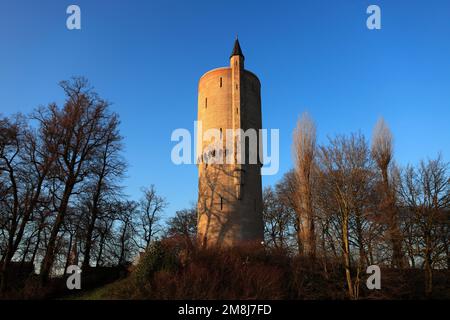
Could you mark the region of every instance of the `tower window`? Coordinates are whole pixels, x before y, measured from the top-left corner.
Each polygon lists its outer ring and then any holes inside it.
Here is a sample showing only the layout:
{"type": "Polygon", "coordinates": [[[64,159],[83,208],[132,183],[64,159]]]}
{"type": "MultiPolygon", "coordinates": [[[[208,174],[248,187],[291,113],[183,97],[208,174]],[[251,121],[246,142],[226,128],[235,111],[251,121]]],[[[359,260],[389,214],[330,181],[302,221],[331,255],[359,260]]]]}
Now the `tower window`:
{"type": "Polygon", "coordinates": [[[205,110],[207,108],[208,104],[208,100],[209,99],[205,98],[205,110]]]}
{"type": "Polygon", "coordinates": [[[220,128],[220,139],[222,139],[222,128],[220,128]]]}
{"type": "Polygon", "coordinates": [[[222,77],[220,77],[220,87],[222,87],[222,77]]]}

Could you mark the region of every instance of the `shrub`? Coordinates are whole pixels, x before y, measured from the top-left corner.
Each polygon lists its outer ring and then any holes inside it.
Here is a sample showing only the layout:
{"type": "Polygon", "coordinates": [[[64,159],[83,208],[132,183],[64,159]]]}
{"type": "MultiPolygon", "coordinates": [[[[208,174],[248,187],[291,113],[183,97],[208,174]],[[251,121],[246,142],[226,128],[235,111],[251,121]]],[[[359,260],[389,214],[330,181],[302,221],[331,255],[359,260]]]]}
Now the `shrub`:
{"type": "Polygon", "coordinates": [[[154,274],[159,271],[165,270],[170,272],[175,270],[178,268],[179,264],[178,258],[175,250],[168,245],[160,241],[156,241],[149,247],[143,255],[138,264],[132,275],[133,275],[134,279],[136,282],[145,284],[152,280],[154,274]]]}
{"type": "MultiPolygon", "coordinates": [[[[318,259],[312,260],[306,257],[292,256],[283,251],[248,247],[226,248],[189,248],[175,241],[154,242],[146,252],[130,277],[98,290],[86,298],[99,299],[246,299],[347,299],[347,292],[345,285],[344,270],[340,261],[322,261],[318,259]]],[[[416,291],[417,284],[423,282],[421,278],[423,272],[415,270],[382,269],[382,290],[369,291],[365,287],[365,274],[361,275],[360,299],[415,299],[423,297],[423,287],[416,291]]],[[[448,270],[436,271],[436,297],[448,297],[448,270]]]]}

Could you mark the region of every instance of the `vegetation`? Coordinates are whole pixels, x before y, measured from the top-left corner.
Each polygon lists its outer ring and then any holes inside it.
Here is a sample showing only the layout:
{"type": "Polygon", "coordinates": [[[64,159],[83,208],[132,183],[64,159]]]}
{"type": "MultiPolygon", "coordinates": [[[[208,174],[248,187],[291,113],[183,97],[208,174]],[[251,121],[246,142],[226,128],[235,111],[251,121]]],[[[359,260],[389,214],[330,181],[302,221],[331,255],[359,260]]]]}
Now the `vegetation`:
{"type": "MultiPolygon", "coordinates": [[[[340,261],[330,262],[325,266],[321,261],[312,261],[310,257],[293,256],[284,251],[272,248],[260,249],[245,246],[231,249],[212,248],[208,249],[197,249],[191,252],[187,261],[179,245],[170,242],[157,245],[165,248],[152,258],[143,259],[134,272],[127,278],[77,297],[79,299],[187,299],[259,299],[348,299],[348,294],[342,279],[343,269],[340,261]],[[172,252],[170,259],[165,255],[172,252]]],[[[387,267],[382,269],[383,281],[382,290],[371,291],[362,285],[358,297],[366,299],[425,299],[423,275],[420,271],[409,269],[392,269],[387,267]]],[[[436,286],[432,298],[449,299],[449,272],[444,270],[436,271],[436,286]]]]}
{"type": "Polygon", "coordinates": [[[109,110],[109,103],[99,97],[83,77],[60,83],[67,98],[62,108],[54,104],[38,108],[31,114],[26,116],[20,114],[0,119],[0,266],[1,290],[5,292],[15,286],[13,273],[30,264],[38,267],[41,285],[46,285],[50,277],[64,274],[68,266],[81,262],[84,270],[95,267],[127,266],[140,250],[144,250],[157,236],[161,229],[161,213],[167,204],[166,200],[158,195],[153,185],[143,190],[141,201],[130,201],[123,195],[121,184],[127,166],[122,154],[122,138],[119,132],[119,116],[109,110]],[[13,280],[10,287],[7,280],[13,280]]]}
{"type": "Polygon", "coordinates": [[[393,162],[393,139],[390,131],[382,119],[376,124],[371,149],[366,138],[360,133],[330,137],[326,144],[315,145],[316,128],[309,116],[302,116],[294,134],[294,156],[297,165],[294,170],[286,174],[282,181],[264,191],[265,204],[264,215],[265,219],[267,243],[293,253],[297,251],[326,267],[330,261],[340,261],[344,271],[348,298],[357,299],[360,295],[362,276],[368,266],[375,264],[385,268],[401,270],[423,269],[425,294],[431,296],[433,289],[433,275],[439,270],[449,269],[449,265],[450,179],[449,164],[439,155],[434,159],[423,161],[416,167],[409,165],[405,168],[401,168],[393,162]]]}
{"type": "Polygon", "coordinates": [[[56,298],[71,294],[65,288],[64,274],[69,265],[82,265],[85,290],[96,290],[81,293],[81,298],[162,299],[280,299],[449,298],[450,180],[449,164],[441,156],[402,168],[394,162],[393,136],[383,119],[376,124],[371,143],[360,133],[330,137],[327,143],[319,144],[316,140],[316,128],[310,116],[302,116],[294,133],[294,168],[275,185],[264,189],[265,244],[257,248],[247,246],[231,249],[217,248],[201,249],[196,246],[196,208],[178,211],[165,222],[161,217],[168,203],[151,185],[143,189],[140,201],[132,201],[123,194],[121,185],[126,169],[118,115],[110,111],[109,103],[99,97],[83,77],[60,83],[66,97],[63,107],[53,104],[38,108],[30,114],[0,117],[0,278],[2,298],[56,298]],[[368,291],[365,285],[367,265],[380,265],[382,272],[382,290],[368,291]],[[133,264],[138,255],[139,264],[133,264]]]}

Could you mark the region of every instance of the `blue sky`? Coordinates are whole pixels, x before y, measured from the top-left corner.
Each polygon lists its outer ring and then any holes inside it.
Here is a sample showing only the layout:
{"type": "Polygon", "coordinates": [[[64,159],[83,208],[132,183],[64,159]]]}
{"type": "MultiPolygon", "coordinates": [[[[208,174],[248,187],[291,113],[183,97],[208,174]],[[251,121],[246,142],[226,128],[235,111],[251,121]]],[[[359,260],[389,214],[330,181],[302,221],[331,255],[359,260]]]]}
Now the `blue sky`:
{"type": "Polygon", "coordinates": [[[177,128],[193,129],[193,122],[196,118],[197,86],[199,77],[210,69],[226,65],[237,33],[246,58],[246,67],[258,75],[262,84],[263,127],[280,129],[280,173],[263,179],[264,185],[273,184],[292,166],[291,151],[292,132],[299,114],[307,110],[317,122],[319,142],[325,142],[328,135],[359,131],[370,137],[376,119],[383,116],[392,129],[395,139],[395,158],[400,164],[413,163],[441,152],[448,162],[450,155],[450,0],[346,1],[263,1],[259,0],[193,1],[118,1],[71,0],[11,1],[0,0],[0,113],[7,115],[17,112],[29,112],[38,105],[63,101],[63,94],[57,83],[74,75],[85,75],[101,95],[113,103],[112,109],[121,116],[121,131],[126,146],[125,156],[129,164],[125,190],[133,198],[139,198],[141,187],[155,184],[158,190],[170,203],[167,216],[197,200],[197,170],[195,165],[174,166],[170,158],[172,131],[177,128]],[[82,13],[82,31],[66,30],[66,7],[71,4],[80,5],[82,13]],[[366,28],[366,8],[371,4],[380,5],[382,15],[382,30],[371,31],[366,28]]]}

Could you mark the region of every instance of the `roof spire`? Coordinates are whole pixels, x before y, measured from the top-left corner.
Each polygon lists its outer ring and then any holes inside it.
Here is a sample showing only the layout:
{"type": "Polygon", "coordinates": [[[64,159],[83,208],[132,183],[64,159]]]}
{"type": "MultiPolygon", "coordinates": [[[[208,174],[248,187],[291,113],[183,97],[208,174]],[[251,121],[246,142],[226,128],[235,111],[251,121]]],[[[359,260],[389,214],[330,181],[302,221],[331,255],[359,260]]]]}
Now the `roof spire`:
{"type": "Polygon", "coordinates": [[[244,57],[244,56],[241,49],[238,38],[237,34],[236,36],[236,40],[235,41],[233,50],[231,55],[230,58],[233,56],[237,55],[242,57],[243,59],[244,57]]]}

